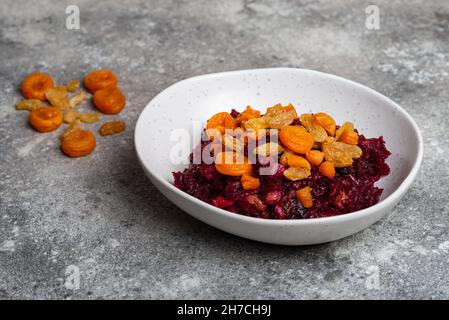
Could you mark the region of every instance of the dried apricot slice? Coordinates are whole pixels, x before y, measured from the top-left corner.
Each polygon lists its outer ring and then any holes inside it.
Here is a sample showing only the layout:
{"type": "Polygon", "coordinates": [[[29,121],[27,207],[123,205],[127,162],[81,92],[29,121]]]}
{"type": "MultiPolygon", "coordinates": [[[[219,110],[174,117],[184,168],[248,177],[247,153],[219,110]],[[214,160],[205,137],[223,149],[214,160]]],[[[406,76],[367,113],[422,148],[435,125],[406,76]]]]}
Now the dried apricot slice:
{"type": "Polygon", "coordinates": [[[244,174],[251,174],[252,170],[252,165],[247,158],[242,156],[243,160],[237,163],[236,156],[236,152],[221,152],[216,155],[215,160],[215,168],[221,173],[225,175],[234,176],[240,176],[244,174]]]}
{"type": "Polygon", "coordinates": [[[234,118],[227,112],[221,112],[212,116],[207,122],[207,129],[215,129],[219,130],[222,134],[224,134],[226,129],[234,129],[236,126],[236,122],[234,118]]]}
{"type": "Polygon", "coordinates": [[[333,163],[329,161],[325,161],[320,165],[319,170],[319,171],[322,175],[331,179],[333,179],[335,175],[335,167],[333,163]]]}
{"type": "Polygon", "coordinates": [[[300,154],[304,154],[311,150],[314,144],[314,140],[312,136],[304,127],[300,126],[286,126],[281,129],[279,133],[279,137],[283,145],[292,151],[300,154]]]}
{"type": "Polygon", "coordinates": [[[244,123],[249,120],[251,119],[258,118],[261,116],[260,111],[252,109],[250,106],[247,106],[245,110],[241,113],[239,115],[236,120],[240,123],[244,123]]]}
{"type": "Polygon", "coordinates": [[[54,83],[52,78],[50,75],[43,73],[32,73],[25,78],[22,83],[21,87],[21,91],[23,96],[28,99],[32,99],[45,100],[45,92],[50,88],[54,87],[54,83]]]}
{"type": "Polygon", "coordinates": [[[323,112],[319,112],[319,113],[314,114],[314,117],[323,128],[327,131],[330,136],[334,136],[336,128],[336,123],[334,119],[329,115],[323,112]]]}
{"type": "Polygon", "coordinates": [[[120,112],[124,108],[126,100],[120,88],[116,87],[112,88],[108,88],[100,89],[95,92],[93,96],[93,101],[96,108],[102,112],[106,114],[116,114],[120,112]]]}
{"type": "Polygon", "coordinates": [[[304,208],[310,208],[313,206],[312,189],[312,188],[308,186],[306,187],[305,187],[296,191],[296,194],[297,198],[304,208]]]}
{"type": "Polygon", "coordinates": [[[306,159],[300,156],[293,154],[288,154],[287,158],[287,162],[288,166],[293,167],[297,167],[311,169],[311,165],[310,164],[306,159]]]}
{"type": "Polygon", "coordinates": [[[292,181],[295,181],[304,179],[310,176],[311,172],[311,170],[307,168],[299,167],[290,167],[284,171],[283,174],[286,178],[292,181]]]}
{"type": "Polygon", "coordinates": [[[357,145],[359,137],[358,134],[354,131],[345,130],[341,135],[339,141],[340,141],[347,144],[353,145],[357,145]]]}
{"type": "Polygon", "coordinates": [[[312,150],[306,153],[306,158],[309,162],[311,165],[318,166],[321,164],[324,158],[324,153],[318,150],[312,150]]]}
{"type": "Polygon", "coordinates": [[[247,174],[243,174],[241,178],[241,181],[243,189],[248,190],[253,189],[257,189],[260,185],[260,180],[257,178],[250,176],[252,175],[247,174]]]}
{"type": "Polygon", "coordinates": [[[85,76],[84,80],[84,84],[86,87],[92,94],[101,89],[114,88],[118,86],[118,81],[116,76],[113,71],[105,69],[101,70],[98,70],[91,72],[85,76]]]}
{"type": "Polygon", "coordinates": [[[122,121],[108,121],[110,122],[106,122],[101,126],[100,131],[99,130],[101,136],[104,136],[116,134],[122,132],[126,129],[126,124],[122,121]]]}
{"type": "Polygon", "coordinates": [[[318,122],[313,116],[312,114],[302,114],[300,117],[300,121],[301,123],[312,136],[313,137],[315,142],[323,142],[328,136],[327,132],[326,131],[318,122]]]}
{"type": "Polygon", "coordinates": [[[91,153],[95,149],[96,143],[96,139],[92,131],[88,130],[74,130],[65,135],[62,139],[61,148],[63,152],[67,155],[71,157],[80,157],[85,156],[91,153]]]}
{"type": "Polygon", "coordinates": [[[63,116],[60,110],[55,108],[49,107],[40,107],[30,112],[29,118],[29,122],[32,127],[36,130],[40,132],[49,132],[55,130],[62,124],[63,120],[63,116]]]}

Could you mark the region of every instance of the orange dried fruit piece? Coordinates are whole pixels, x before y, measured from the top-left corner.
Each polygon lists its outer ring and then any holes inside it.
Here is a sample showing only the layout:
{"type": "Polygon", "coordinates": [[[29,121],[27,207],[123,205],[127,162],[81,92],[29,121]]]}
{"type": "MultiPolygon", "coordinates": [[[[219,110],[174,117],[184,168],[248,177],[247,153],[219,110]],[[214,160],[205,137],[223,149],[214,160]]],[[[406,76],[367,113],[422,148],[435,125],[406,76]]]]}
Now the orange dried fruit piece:
{"type": "Polygon", "coordinates": [[[238,158],[235,152],[221,152],[216,155],[215,160],[215,168],[221,173],[225,175],[234,176],[240,176],[244,174],[251,174],[252,170],[252,165],[247,158],[240,154],[238,158]]]}
{"type": "Polygon", "coordinates": [[[251,119],[258,118],[261,116],[260,111],[253,109],[249,106],[247,106],[245,110],[241,113],[239,115],[236,120],[237,120],[238,123],[244,123],[249,120],[251,119]]]}
{"type": "Polygon", "coordinates": [[[242,187],[246,190],[255,189],[259,188],[260,184],[260,180],[257,178],[250,176],[252,175],[247,174],[243,174],[241,178],[242,187]]]}
{"type": "Polygon", "coordinates": [[[96,144],[96,140],[95,136],[92,131],[88,130],[72,130],[65,135],[62,139],[61,144],[61,148],[63,152],[67,155],[71,157],[82,157],[87,155],[91,153],[95,148],[96,144]]]}
{"type": "Polygon", "coordinates": [[[307,168],[299,167],[290,167],[284,171],[283,174],[286,178],[292,181],[295,181],[304,179],[310,176],[311,172],[311,170],[307,168]]]}
{"type": "Polygon", "coordinates": [[[306,153],[306,158],[312,166],[319,166],[322,162],[324,158],[324,153],[318,150],[312,150],[306,153]]]}
{"type": "Polygon", "coordinates": [[[335,167],[333,163],[329,161],[324,161],[319,167],[319,172],[324,176],[330,178],[328,179],[333,179],[335,175],[335,167]]]}
{"type": "Polygon", "coordinates": [[[67,82],[65,86],[68,92],[73,92],[77,91],[80,86],[80,81],[78,80],[71,80],[67,82]]]}
{"type": "Polygon", "coordinates": [[[79,118],[80,114],[78,110],[73,108],[69,108],[71,109],[67,109],[64,113],[63,119],[65,123],[71,124],[71,123],[75,122],[75,120],[79,118]]]}
{"type": "Polygon", "coordinates": [[[125,97],[122,92],[120,88],[116,87],[112,88],[108,88],[100,89],[95,92],[93,96],[93,101],[96,108],[100,111],[106,114],[116,114],[120,112],[124,108],[126,101],[125,97]]]}
{"type": "Polygon", "coordinates": [[[50,88],[54,87],[54,83],[52,78],[50,75],[43,73],[32,73],[25,78],[22,83],[21,87],[21,91],[23,96],[28,99],[35,99],[43,101],[46,98],[45,93],[50,88]]]}
{"type": "Polygon", "coordinates": [[[295,118],[295,119],[299,117],[298,116],[295,108],[290,102],[288,105],[284,107],[284,111],[291,112],[294,114],[295,118]]]}
{"type": "Polygon", "coordinates": [[[314,140],[312,136],[304,127],[300,126],[286,126],[281,129],[279,133],[279,137],[283,145],[292,151],[300,154],[304,154],[311,150],[314,144],[314,140]]]}
{"type": "Polygon", "coordinates": [[[263,117],[266,122],[268,127],[271,128],[280,129],[291,124],[295,119],[297,115],[295,110],[290,108],[288,110],[284,108],[280,103],[272,107],[268,108],[267,107],[267,111],[263,117]]]}
{"type": "Polygon", "coordinates": [[[253,149],[253,154],[262,156],[266,157],[277,154],[282,153],[284,149],[277,143],[273,142],[269,142],[260,145],[253,149]]]}
{"type": "Polygon", "coordinates": [[[101,70],[98,70],[91,72],[85,76],[84,80],[84,84],[86,87],[92,94],[101,89],[114,88],[118,86],[118,80],[116,76],[113,71],[105,69],[101,70]]]}
{"type": "Polygon", "coordinates": [[[219,112],[211,117],[207,122],[207,124],[206,128],[209,129],[215,129],[219,130],[222,134],[224,134],[226,129],[234,129],[236,126],[236,122],[234,118],[227,112],[219,112]]]}
{"type": "Polygon", "coordinates": [[[78,105],[85,101],[87,96],[86,92],[83,90],[81,90],[78,94],[72,97],[69,101],[69,105],[71,108],[75,108],[78,105]]]}
{"type": "Polygon", "coordinates": [[[353,164],[353,159],[358,159],[362,154],[361,148],[355,145],[351,145],[341,142],[335,141],[335,138],[329,138],[323,142],[322,147],[322,152],[323,150],[325,160],[332,162],[336,167],[347,167],[353,164]]]}
{"type": "Polygon", "coordinates": [[[300,121],[301,123],[312,136],[313,137],[315,142],[323,142],[328,136],[327,132],[326,131],[318,122],[313,116],[312,114],[302,114],[300,117],[300,121]]]}
{"type": "Polygon", "coordinates": [[[345,122],[340,128],[336,130],[335,134],[335,138],[338,140],[343,132],[347,130],[350,131],[354,131],[354,127],[353,123],[349,122],[345,122]]]}
{"type": "Polygon", "coordinates": [[[339,141],[348,144],[353,145],[357,145],[359,137],[357,133],[354,131],[345,130],[341,135],[339,141]]]}
{"type": "Polygon", "coordinates": [[[23,110],[32,111],[36,109],[41,107],[46,106],[41,100],[35,99],[26,99],[28,100],[23,100],[16,104],[16,109],[19,110],[23,110]]]}
{"type": "Polygon", "coordinates": [[[303,168],[311,169],[311,166],[309,162],[304,158],[300,156],[293,154],[288,154],[287,158],[287,162],[288,166],[292,167],[296,167],[303,168]]]}
{"type": "Polygon", "coordinates": [[[79,117],[80,121],[86,123],[92,123],[96,122],[100,120],[100,114],[96,113],[83,113],[85,114],[80,114],[79,117]]]}
{"type": "Polygon", "coordinates": [[[313,206],[312,189],[312,188],[308,186],[298,190],[295,192],[298,200],[304,208],[310,208],[313,206]]]}
{"type": "Polygon", "coordinates": [[[67,109],[70,107],[69,105],[67,93],[65,87],[56,87],[48,89],[45,93],[46,98],[50,103],[53,107],[61,109],[67,109]]]}
{"type": "Polygon", "coordinates": [[[63,116],[60,110],[55,108],[49,107],[40,107],[30,112],[29,118],[29,122],[32,127],[36,130],[40,132],[49,132],[55,130],[62,124],[63,120],[63,116]]]}
{"type": "Polygon", "coordinates": [[[293,154],[292,152],[288,150],[284,150],[284,151],[279,160],[279,161],[282,165],[287,166],[288,164],[288,157],[293,154]]]}
{"type": "Polygon", "coordinates": [[[99,130],[101,136],[104,136],[116,134],[122,132],[126,129],[126,124],[122,121],[108,121],[110,122],[106,122],[101,126],[100,131],[99,130]]]}
{"type": "Polygon", "coordinates": [[[314,117],[323,128],[327,131],[330,136],[334,136],[336,128],[336,123],[334,119],[329,115],[323,112],[320,112],[313,115],[314,117]]]}

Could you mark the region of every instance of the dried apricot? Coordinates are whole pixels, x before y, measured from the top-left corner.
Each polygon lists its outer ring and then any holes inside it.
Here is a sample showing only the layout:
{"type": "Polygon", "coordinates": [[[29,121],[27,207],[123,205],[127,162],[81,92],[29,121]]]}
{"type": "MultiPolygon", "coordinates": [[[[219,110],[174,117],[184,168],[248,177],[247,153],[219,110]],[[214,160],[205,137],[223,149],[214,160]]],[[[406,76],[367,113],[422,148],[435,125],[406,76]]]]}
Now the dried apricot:
{"type": "Polygon", "coordinates": [[[91,72],[85,76],[84,80],[84,84],[86,87],[92,94],[101,89],[114,88],[118,86],[118,81],[116,75],[110,70],[103,69],[105,70],[98,70],[91,72]]]}
{"type": "Polygon", "coordinates": [[[80,81],[78,80],[71,80],[67,82],[65,86],[67,90],[67,91],[71,92],[75,92],[80,86],[80,81]]]}
{"type": "Polygon", "coordinates": [[[240,123],[244,123],[249,120],[251,119],[258,118],[261,116],[260,111],[252,109],[250,106],[247,106],[245,110],[241,113],[239,115],[236,120],[240,123]]]}
{"type": "Polygon", "coordinates": [[[314,140],[310,133],[302,126],[286,126],[281,129],[279,133],[279,137],[283,145],[292,151],[300,154],[304,154],[311,150],[314,144],[314,140]]]}
{"type": "Polygon", "coordinates": [[[307,168],[299,167],[290,167],[284,171],[283,174],[286,178],[292,181],[295,181],[304,179],[310,176],[311,172],[311,170],[307,168]]]}
{"type": "Polygon", "coordinates": [[[227,112],[221,112],[212,116],[207,122],[207,129],[215,129],[219,130],[222,134],[224,134],[226,129],[234,129],[236,126],[236,122],[234,118],[227,112]]]}
{"type": "Polygon", "coordinates": [[[313,206],[312,189],[312,188],[308,186],[298,190],[295,192],[298,200],[304,208],[310,208],[313,206]]]}
{"type": "Polygon", "coordinates": [[[324,153],[318,150],[312,150],[306,153],[306,158],[309,162],[311,165],[318,166],[320,165],[324,158],[324,153]]]}
{"type": "Polygon", "coordinates": [[[85,114],[80,114],[79,117],[80,121],[86,123],[92,123],[96,122],[100,120],[100,114],[96,113],[83,113],[85,114]]]}
{"type": "Polygon", "coordinates": [[[225,175],[236,176],[240,176],[244,174],[251,174],[252,170],[252,165],[247,158],[242,155],[242,161],[237,161],[236,152],[221,152],[216,155],[215,160],[215,168],[221,173],[225,175]]]}
{"type": "Polygon", "coordinates": [[[248,190],[253,189],[257,189],[260,185],[260,180],[257,178],[250,176],[252,175],[247,174],[243,174],[241,178],[241,181],[243,189],[248,190]]]}
{"type": "Polygon", "coordinates": [[[52,78],[50,75],[42,73],[32,73],[25,78],[22,83],[21,87],[21,91],[23,96],[28,99],[32,99],[45,100],[45,92],[50,88],[54,87],[54,83],[52,78]]]}
{"type": "Polygon", "coordinates": [[[68,99],[67,91],[66,91],[65,87],[55,87],[49,89],[45,91],[45,96],[52,106],[56,108],[63,109],[67,109],[70,107],[68,99]]]}
{"type": "Polygon", "coordinates": [[[333,179],[335,175],[335,167],[333,163],[329,161],[325,161],[320,165],[319,170],[319,171],[322,175],[331,179],[333,179]]]}
{"type": "Polygon", "coordinates": [[[28,100],[23,100],[20,102],[16,104],[16,109],[19,110],[23,110],[32,111],[36,109],[41,107],[46,106],[41,100],[35,99],[26,99],[28,100]]]}
{"type": "Polygon", "coordinates": [[[336,123],[334,119],[329,115],[323,112],[318,113],[314,114],[314,117],[323,128],[327,131],[330,136],[334,136],[336,128],[336,123]]]}
{"type": "Polygon", "coordinates": [[[55,130],[62,124],[63,120],[63,116],[60,110],[55,108],[49,107],[40,107],[30,112],[29,118],[29,122],[32,127],[36,130],[40,132],[49,132],[55,130]]]}
{"type": "Polygon", "coordinates": [[[289,154],[287,157],[287,162],[288,166],[293,167],[297,167],[311,169],[311,166],[309,162],[304,158],[300,156],[293,154],[289,154]]]}
{"type": "Polygon", "coordinates": [[[312,136],[313,137],[315,142],[323,142],[328,136],[327,132],[326,131],[318,122],[313,116],[312,114],[302,114],[300,117],[300,121],[301,123],[312,136]]]}
{"type": "Polygon", "coordinates": [[[62,139],[61,148],[63,152],[67,155],[71,157],[80,157],[85,156],[91,153],[95,149],[96,143],[96,139],[92,131],[88,130],[74,130],[65,135],[62,139]]]}
{"type": "Polygon", "coordinates": [[[106,114],[116,114],[120,112],[124,108],[126,100],[122,92],[117,86],[113,88],[108,88],[100,89],[95,92],[93,96],[93,102],[97,109],[106,114]]]}
{"type": "Polygon", "coordinates": [[[120,121],[108,121],[110,122],[106,122],[101,126],[100,131],[99,130],[101,136],[104,136],[116,134],[122,132],[126,129],[126,125],[124,122],[120,121]]]}
{"type": "Polygon", "coordinates": [[[339,141],[340,141],[347,144],[353,145],[357,145],[359,137],[358,134],[354,131],[345,130],[341,135],[339,141]]]}

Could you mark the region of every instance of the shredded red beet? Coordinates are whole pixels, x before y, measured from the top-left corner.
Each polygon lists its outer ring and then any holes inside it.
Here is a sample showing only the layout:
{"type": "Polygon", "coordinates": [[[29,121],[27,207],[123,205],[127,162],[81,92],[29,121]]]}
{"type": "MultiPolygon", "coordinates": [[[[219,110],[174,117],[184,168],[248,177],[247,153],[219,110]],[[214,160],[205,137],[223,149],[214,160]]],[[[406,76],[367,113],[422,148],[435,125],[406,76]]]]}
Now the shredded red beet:
{"type": "MultiPolygon", "coordinates": [[[[390,170],[385,161],[391,153],[386,149],[383,137],[367,139],[360,134],[358,146],[363,150],[362,156],[353,163],[351,167],[337,169],[334,179],[329,179],[321,175],[316,167],[312,168],[311,174],[308,178],[297,181],[290,181],[283,176],[284,166],[279,164],[276,173],[272,175],[258,175],[259,164],[254,165],[253,176],[260,178],[260,187],[252,190],[244,190],[239,177],[223,175],[216,170],[214,165],[202,164],[192,164],[182,172],[173,172],[174,182],[176,187],[199,199],[232,212],[258,218],[271,219],[300,219],[326,217],[344,214],[370,207],[378,202],[383,190],[373,185],[382,177],[389,174],[390,170]],[[295,191],[306,186],[312,187],[313,205],[310,209],[305,209],[297,199],[295,191]]],[[[209,143],[202,143],[199,147],[203,149],[209,143]]]]}

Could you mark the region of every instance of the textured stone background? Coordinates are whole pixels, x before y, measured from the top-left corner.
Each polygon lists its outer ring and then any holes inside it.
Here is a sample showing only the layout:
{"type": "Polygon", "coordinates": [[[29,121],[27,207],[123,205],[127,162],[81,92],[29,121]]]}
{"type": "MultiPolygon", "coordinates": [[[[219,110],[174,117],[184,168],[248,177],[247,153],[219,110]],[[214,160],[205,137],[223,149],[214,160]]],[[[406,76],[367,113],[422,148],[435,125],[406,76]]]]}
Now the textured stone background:
{"type": "Polygon", "coordinates": [[[0,298],[449,298],[448,156],[449,5],[448,1],[253,1],[240,0],[166,1],[49,1],[1,0],[0,8],[0,298]],[[332,73],[360,82],[385,94],[403,106],[415,119],[423,132],[425,147],[423,167],[414,185],[390,216],[361,233],[334,243],[310,247],[279,247],[244,240],[216,230],[189,217],[164,198],[144,176],[138,164],[133,145],[133,130],[138,115],[153,96],[172,83],[191,76],[218,71],[276,66],[306,67],[332,73]],[[76,160],[61,155],[57,137],[60,132],[39,135],[27,126],[26,112],[17,112],[13,106],[20,98],[17,89],[24,75],[37,70],[49,72],[60,82],[80,77],[96,68],[113,68],[119,75],[129,103],[125,111],[114,118],[125,119],[130,128],[120,136],[99,139],[98,147],[92,156],[76,160]],[[373,32],[365,28],[365,7],[373,2],[381,8],[381,29],[373,32]],[[81,31],[65,30],[65,9],[67,4],[77,4],[81,11],[81,31]],[[81,281],[79,290],[69,290],[64,286],[66,268],[71,265],[79,266],[81,281]],[[378,270],[380,287],[372,286],[378,270]]]}

